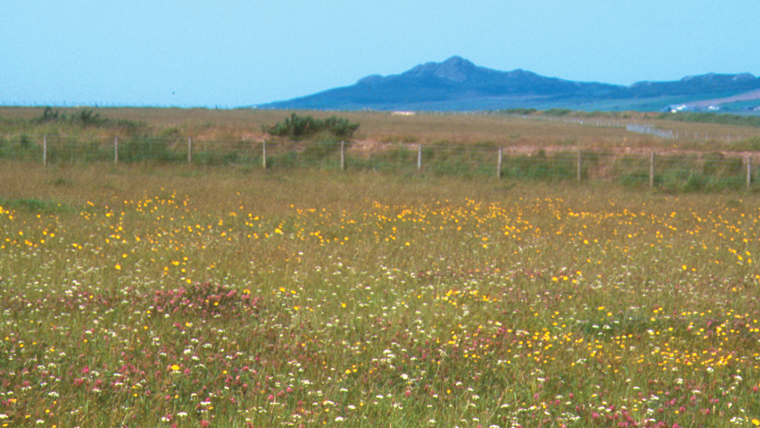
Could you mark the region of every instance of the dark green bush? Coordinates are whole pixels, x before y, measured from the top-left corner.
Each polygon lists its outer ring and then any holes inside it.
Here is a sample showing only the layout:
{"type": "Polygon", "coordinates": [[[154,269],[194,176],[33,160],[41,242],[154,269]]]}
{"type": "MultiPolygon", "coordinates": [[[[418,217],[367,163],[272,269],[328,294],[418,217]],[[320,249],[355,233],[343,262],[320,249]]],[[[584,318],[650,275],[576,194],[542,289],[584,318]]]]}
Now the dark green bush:
{"type": "Polygon", "coordinates": [[[31,147],[32,145],[32,139],[25,134],[22,134],[19,140],[20,145],[23,149],[27,149],[31,147]]]}
{"type": "Polygon", "coordinates": [[[538,110],[534,108],[510,108],[512,109],[508,109],[501,111],[504,113],[509,114],[526,115],[530,115],[537,112],[538,110]]]}
{"type": "Polygon", "coordinates": [[[555,117],[564,116],[569,114],[572,113],[572,110],[566,109],[556,108],[552,108],[554,109],[549,109],[543,112],[542,114],[546,116],[551,116],[555,117]]]}
{"type": "Polygon", "coordinates": [[[133,133],[139,128],[138,124],[132,121],[123,119],[117,120],[113,120],[102,117],[92,109],[83,109],[69,116],[62,114],[57,110],[54,110],[49,106],[44,109],[43,114],[29,121],[33,124],[56,123],[66,123],[77,126],[84,127],[98,127],[117,128],[128,133],[133,133]]]}
{"type": "Polygon", "coordinates": [[[293,112],[291,117],[270,127],[264,127],[263,130],[271,135],[283,137],[289,137],[293,139],[300,139],[319,134],[326,133],[335,137],[350,138],[359,126],[359,123],[352,123],[344,118],[330,117],[324,120],[316,119],[310,116],[302,117],[293,112]]]}

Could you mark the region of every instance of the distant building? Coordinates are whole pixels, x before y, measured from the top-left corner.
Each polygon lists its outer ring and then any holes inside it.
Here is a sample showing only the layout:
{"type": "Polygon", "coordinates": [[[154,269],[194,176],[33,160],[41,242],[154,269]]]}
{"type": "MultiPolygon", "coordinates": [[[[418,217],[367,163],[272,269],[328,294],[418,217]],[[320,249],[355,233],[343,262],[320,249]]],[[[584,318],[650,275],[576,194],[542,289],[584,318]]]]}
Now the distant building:
{"type": "Polygon", "coordinates": [[[666,113],[675,113],[685,111],[685,110],[687,106],[685,105],[669,105],[667,106],[661,110],[661,112],[666,113]]]}
{"type": "Polygon", "coordinates": [[[668,105],[660,111],[666,113],[691,112],[712,112],[719,111],[722,109],[718,106],[710,105],[709,106],[695,105],[690,105],[683,104],[679,105],[668,105]]]}

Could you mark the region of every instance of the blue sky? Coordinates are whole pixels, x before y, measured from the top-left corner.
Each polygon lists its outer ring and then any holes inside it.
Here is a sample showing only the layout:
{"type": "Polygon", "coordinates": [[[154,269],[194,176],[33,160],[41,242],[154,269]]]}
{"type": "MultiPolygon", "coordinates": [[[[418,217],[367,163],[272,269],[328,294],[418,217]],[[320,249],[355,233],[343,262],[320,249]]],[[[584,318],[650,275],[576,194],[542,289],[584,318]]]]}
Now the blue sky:
{"type": "Polygon", "coordinates": [[[386,0],[382,2],[281,0],[277,1],[191,0],[76,1],[2,0],[0,19],[0,105],[199,106],[235,107],[288,99],[351,84],[368,74],[398,74],[420,63],[444,60],[457,54],[481,66],[505,71],[521,68],[547,76],[627,85],[642,80],[677,80],[689,74],[749,72],[760,76],[760,2],[756,0],[648,0],[504,1],[386,0]]]}

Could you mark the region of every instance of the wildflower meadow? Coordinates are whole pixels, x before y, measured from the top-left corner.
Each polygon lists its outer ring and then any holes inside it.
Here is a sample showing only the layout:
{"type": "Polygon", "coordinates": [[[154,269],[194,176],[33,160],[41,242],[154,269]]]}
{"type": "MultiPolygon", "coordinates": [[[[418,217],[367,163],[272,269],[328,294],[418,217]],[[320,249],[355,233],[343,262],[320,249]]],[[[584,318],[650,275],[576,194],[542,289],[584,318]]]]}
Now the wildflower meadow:
{"type": "Polygon", "coordinates": [[[760,204],[755,193],[669,194],[598,184],[515,182],[493,178],[465,179],[410,174],[403,176],[365,172],[341,174],[307,170],[273,172],[220,167],[67,165],[49,167],[5,161],[0,172],[0,426],[69,427],[502,427],[751,427],[760,425],[760,204]]]}

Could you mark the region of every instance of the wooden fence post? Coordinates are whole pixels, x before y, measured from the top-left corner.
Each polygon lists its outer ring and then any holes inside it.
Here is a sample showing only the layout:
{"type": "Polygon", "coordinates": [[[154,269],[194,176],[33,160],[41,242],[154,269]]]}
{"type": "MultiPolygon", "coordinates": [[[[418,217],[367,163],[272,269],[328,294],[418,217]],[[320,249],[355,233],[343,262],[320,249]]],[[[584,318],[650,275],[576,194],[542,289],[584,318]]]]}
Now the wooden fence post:
{"type": "Polygon", "coordinates": [[[190,136],[188,139],[188,164],[192,164],[192,139],[190,136]]]}
{"type": "Polygon", "coordinates": [[[579,149],[577,155],[577,179],[578,183],[580,183],[582,178],[582,150],[579,149]]]}
{"type": "Polygon", "coordinates": [[[344,171],[345,169],[345,148],[344,141],[341,141],[340,152],[340,165],[341,171],[344,171]]]}
{"type": "Polygon", "coordinates": [[[653,150],[651,153],[650,151],[649,168],[649,187],[652,188],[654,187],[654,170],[655,154],[653,150]]]}
{"type": "Polygon", "coordinates": [[[751,160],[752,159],[751,155],[748,155],[747,158],[746,182],[746,186],[747,190],[749,190],[751,186],[751,169],[752,171],[751,160]]]}
{"type": "Polygon", "coordinates": [[[422,160],[422,148],[421,144],[422,143],[418,144],[418,148],[417,165],[417,169],[420,170],[421,170],[422,160]]]}
{"type": "Polygon", "coordinates": [[[45,134],[43,137],[43,162],[42,160],[43,166],[45,166],[47,165],[47,139],[45,134]]]}
{"type": "Polygon", "coordinates": [[[501,178],[502,168],[502,158],[503,156],[501,147],[499,147],[498,152],[497,171],[497,178],[501,178]]]}
{"type": "Polygon", "coordinates": [[[118,135],[114,140],[114,163],[117,164],[118,162],[118,135]]]}
{"type": "Polygon", "coordinates": [[[267,155],[266,144],[266,140],[264,140],[262,144],[262,165],[263,169],[266,169],[267,167],[267,155]]]}

